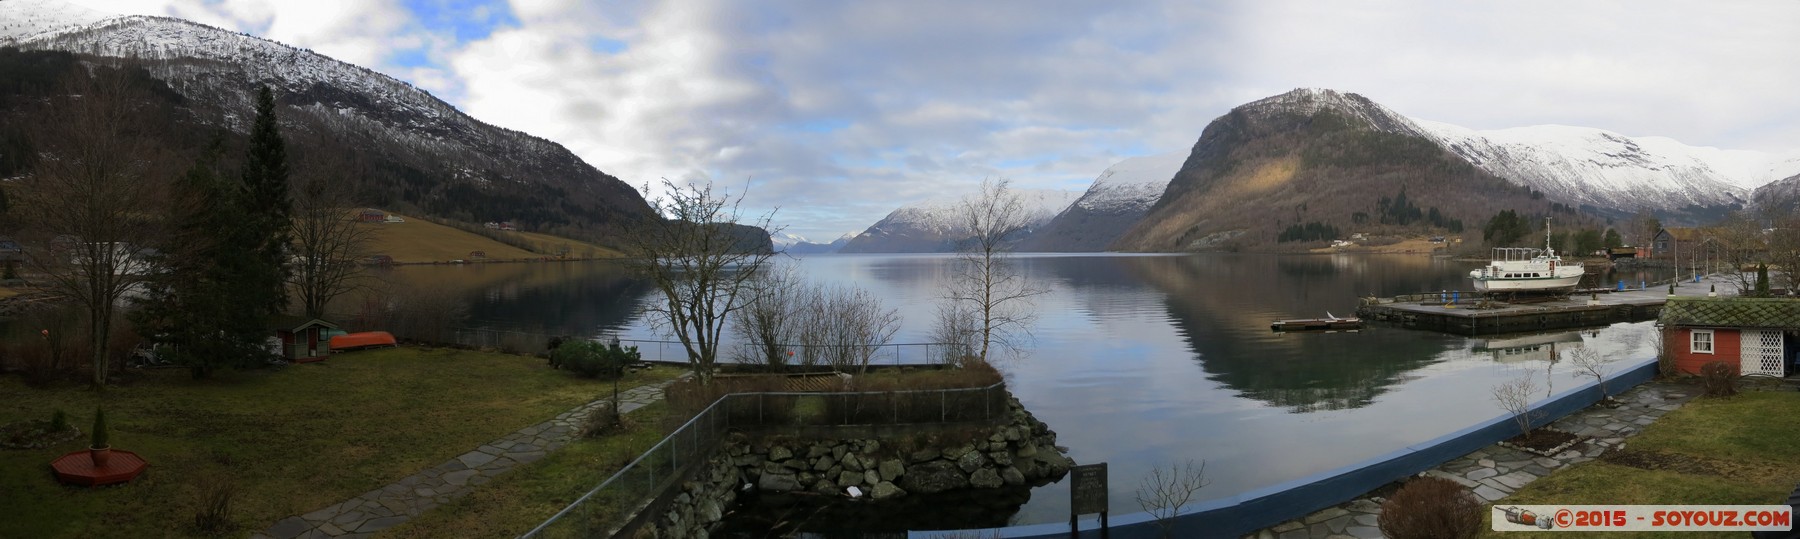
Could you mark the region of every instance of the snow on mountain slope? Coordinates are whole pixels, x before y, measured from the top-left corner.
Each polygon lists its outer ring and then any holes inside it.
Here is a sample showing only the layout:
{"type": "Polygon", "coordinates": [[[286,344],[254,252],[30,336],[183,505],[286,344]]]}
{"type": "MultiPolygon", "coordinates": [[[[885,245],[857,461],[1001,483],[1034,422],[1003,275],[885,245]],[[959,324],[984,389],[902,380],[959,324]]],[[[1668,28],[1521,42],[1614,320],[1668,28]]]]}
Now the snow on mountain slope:
{"type": "Polygon", "coordinates": [[[261,38],[174,18],[141,16],[103,18],[55,0],[0,0],[0,27],[7,27],[8,43],[29,50],[56,50],[96,56],[140,59],[137,65],[192,101],[190,108],[200,122],[246,132],[254,87],[263,83],[275,88],[280,103],[298,112],[283,119],[299,135],[303,129],[322,129],[326,136],[369,151],[382,167],[413,182],[400,192],[405,202],[447,213],[463,213],[476,220],[518,219],[520,210],[542,210],[527,223],[546,225],[576,222],[616,224],[652,214],[640,195],[628,185],[594,168],[560,145],[544,139],[481,122],[409,83],[319,54],[261,38]],[[567,201],[561,205],[543,204],[544,199],[567,201]]]}
{"type": "Polygon", "coordinates": [[[1441,122],[1414,120],[1433,139],[1478,167],[1514,182],[1530,186],[1562,201],[1627,212],[1644,207],[1672,211],[1689,206],[1727,206],[1746,203],[1751,189],[1800,172],[1800,153],[1778,154],[1689,146],[1665,137],[1629,137],[1595,128],[1549,125],[1478,131],[1441,122]]]}
{"type": "Polygon", "coordinates": [[[118,15],[94,10],[85,7],[56,0],[0,0],[0,46],[15,41],[24,40],[43,33],[95,23],[118,15]]]}
{"type": "MultiPolygon", "coordinates": [[[[958,210],[961,199],[940,198],[904,206],[895,210],[848,242],[841,252],[885,253],[890,252],[945,252],[954,248],[954,243],[965,238],[968,233],[958,210]]],[[[1017,189],[1012,191],[1021,198],[1027,230],[1035,230],[1047,224],[1083,194],[1074,191],[1017,189]]]]}
{"type": "Polygon", "coordinates": [[[783,250],[785,248],[801,243],[812,243],[808,239],[800,235],[784,232],[781,232],[770,235],[771,242],[777,251],[783,250]]]}
{"type": "Polygon", "coordinates": [[[1089,188],[1071,207],[1099,212],[1140,211],[1153,205],[1161,197],[1169,182],[1187,159],[1187,151],[1129,158],[1112,165],[1100,174],[1089,188]]]}

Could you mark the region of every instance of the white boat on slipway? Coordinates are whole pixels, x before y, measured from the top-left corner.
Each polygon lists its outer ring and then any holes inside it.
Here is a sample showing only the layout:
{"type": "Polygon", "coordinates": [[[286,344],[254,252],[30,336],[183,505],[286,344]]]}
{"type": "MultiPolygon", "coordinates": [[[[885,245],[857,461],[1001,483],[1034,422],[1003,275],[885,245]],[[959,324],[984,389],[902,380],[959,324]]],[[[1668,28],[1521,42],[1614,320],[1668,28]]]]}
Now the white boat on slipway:
{"type": "Polygon", "coordinates": [[[1526,248],[1495,248],[1489,265],[1483,268],[1471,271],[1470,276],[1477,291],[1488,293],[1540,292],[1568,292],[1576,288],[1585,272],[1580,262],[1564,262],[1549,245],[1549,230],[1546,226],[1546,249],[1526,248]]]}

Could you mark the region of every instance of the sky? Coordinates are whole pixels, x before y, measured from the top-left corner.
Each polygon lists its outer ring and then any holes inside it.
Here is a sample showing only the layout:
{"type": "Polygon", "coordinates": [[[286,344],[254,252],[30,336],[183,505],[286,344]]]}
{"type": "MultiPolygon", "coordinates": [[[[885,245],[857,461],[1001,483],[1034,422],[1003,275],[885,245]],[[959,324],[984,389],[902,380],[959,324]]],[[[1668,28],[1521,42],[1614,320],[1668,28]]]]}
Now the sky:
{"type": "Polygon", "coordinates": [[[630,183],[712,181],[743,197],[746,214],[775,211],[774,223],[819,242],[864,229],[900,204],[962,195],[986,178],[1009,178],[1019,187],[1082,190],[1111,163],[1132,156],[1189,150],[1210,121],[1240,104],[1306,86],[1359,93],[1405,115],[1485,130],[1554,123],[1599,128],[1634,136],[1667,136],[1691,145],[1784,152],[1800,147],[1799,1],[1728,2],[1602,1],[1455,2],[1380,0],[1352,2],[1138,0],[1084,1],[806,0],[73,0],[112,13],[176,16],[307,48],[411,82],[481,120],[559,142],[596,167],[630,183]]]}

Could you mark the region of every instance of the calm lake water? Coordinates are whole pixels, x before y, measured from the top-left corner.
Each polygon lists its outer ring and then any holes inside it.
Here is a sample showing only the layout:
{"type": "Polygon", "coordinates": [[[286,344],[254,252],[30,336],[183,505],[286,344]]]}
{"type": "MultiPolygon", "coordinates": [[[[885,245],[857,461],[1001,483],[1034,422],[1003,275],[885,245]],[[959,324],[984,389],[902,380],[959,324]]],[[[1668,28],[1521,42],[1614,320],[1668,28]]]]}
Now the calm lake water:
{"type": "MultiPolygon", "coordinates": [[[[1036,336],[1024,357],[1002,363],[1012,390],[1039,419],[1048,423],[1078,463],[1109,462],[1111,510],[1119,514],[1141,511],[1132,497],[1139,480],[1155,467],[1204,459],[1209,484],[1196,499],[1224,497],[1362,461],[1500,415],[1489,395],[1494,384],[1534,369],[1541,388],[1547,371],[1552,389],[1579,382],[1567,363],[1551,364],[1549,347],[1586,347],[1616,358],[1647,358],[1654,354],[1649,322],[1522,338],[1474,338],[1377,326],[1355,333],[1279,334],[1269,331],[1271,320],[1353,314],[1359,297],[1468,287],[1465,274],[1477,265],[1413,255],[1205,255],[1172,256],[1090,255],[1021,255],[1016,260],[1027,277],[1050,292],[1036,298],[1036,336]]],[[[649,290],[611,263],[396,267],[390,277],[438,283],[464,292],[472,307],[471,326],[578,335],[617,334],[624,338],[663,339],[635,314],[649,290]]],[[[894,342],[926,342],[935,302],[955,261],[943,255],[823,255],[789,260],[815,281],[861,285],[899,311],[905,323],[894,342]]],[[[1067,522],[1067,482],[1034,489],[1015,515],[996,515],[982,525],[1067,522]]],[[[903,514],[891,526],[910,527],[903,514]]]]}

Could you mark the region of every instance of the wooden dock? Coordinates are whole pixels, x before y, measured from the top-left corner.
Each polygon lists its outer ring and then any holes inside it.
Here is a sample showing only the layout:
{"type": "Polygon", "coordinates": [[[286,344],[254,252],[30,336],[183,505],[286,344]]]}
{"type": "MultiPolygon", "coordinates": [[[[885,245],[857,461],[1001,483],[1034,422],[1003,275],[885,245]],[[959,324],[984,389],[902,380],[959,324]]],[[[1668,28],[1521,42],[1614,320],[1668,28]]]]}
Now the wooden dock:
{"type": "MultiPolygon", "coordinates": [[[[1389,323],[1408,328],[1431,330],[1464,335],[1481,335],[1602,326],[1623,322],[1654,320],[1669,296],[1667,284],[1646,289],[1621,291],[1599,290],[1582,291],[1563,298],[1533,298],[1529,301],[1503,302],[1464,292],[1453,302],[1437,293],[1419,294],[1389,298],[1363,298],[1356,315],[1364,320],[1389,323]]],[[[1704,278],[1700,283],[1686,282],[1676,287],[1675,296],[1702,297],[1708,295],[1710,285],[1716,285],[1721,296],[1736,295],[1736,288],[1722,280],[1704,278]]]]}

